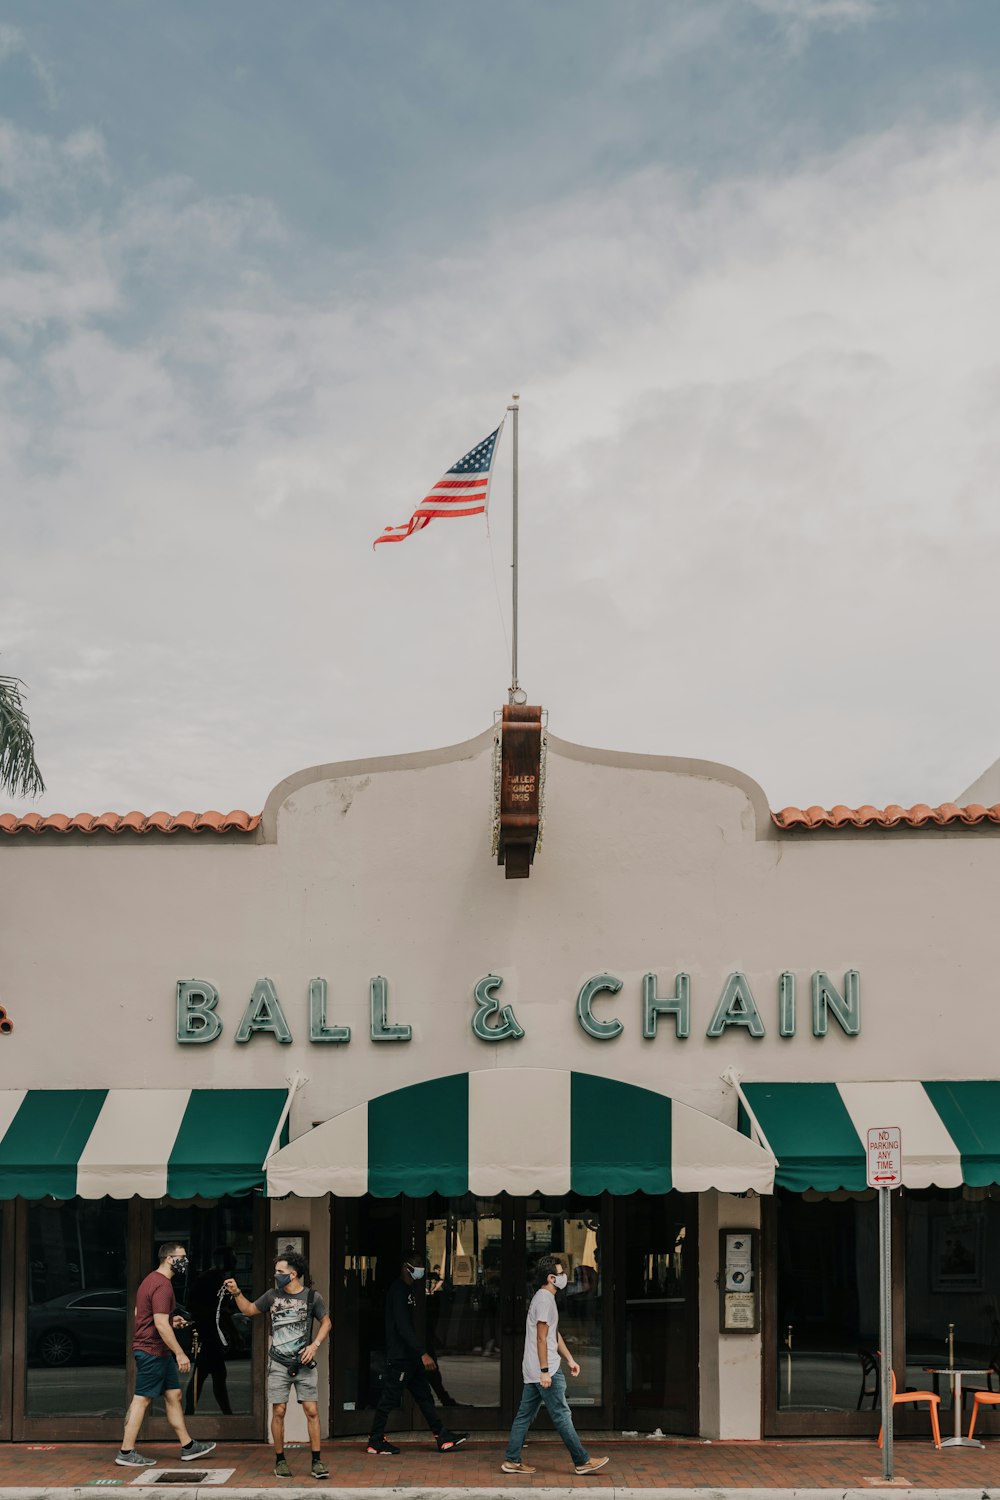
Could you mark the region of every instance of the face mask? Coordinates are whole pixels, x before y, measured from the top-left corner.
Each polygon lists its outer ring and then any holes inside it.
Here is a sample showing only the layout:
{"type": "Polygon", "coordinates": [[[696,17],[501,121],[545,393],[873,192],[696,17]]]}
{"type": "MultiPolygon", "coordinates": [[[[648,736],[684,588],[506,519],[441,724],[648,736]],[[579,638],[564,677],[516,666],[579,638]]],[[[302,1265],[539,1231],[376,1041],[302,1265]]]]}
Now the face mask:
{"type": "Polygon", "coordinates": [[[560,1273],[555,1275],[554,1279],[556,1288],[560,1290],[564,1289],[567,1285],[568,1277],[566,1273],[560,1273]]]}
{"type": "Polygon", "coordinates": [[[274,1283],[276,1288],[280,1290],[288,1286],[293,1278],[292,1274],[286,1273],[278,1273],[276,1272],[274,1276],[274,1283]]]}
{"type": "Polygon", "coordinates": [[[421,1281],[425,1275],[425,1267],[408,1267],[412,1278],[416,1281],[421,1281]]]}
{"type": "Polygon", "coordinates": [[[171,1257],[170,1264],[175,1273],[183,1274],[186,1273],[188,1266],[188,1258],[184,1256],[171,1257]]]}

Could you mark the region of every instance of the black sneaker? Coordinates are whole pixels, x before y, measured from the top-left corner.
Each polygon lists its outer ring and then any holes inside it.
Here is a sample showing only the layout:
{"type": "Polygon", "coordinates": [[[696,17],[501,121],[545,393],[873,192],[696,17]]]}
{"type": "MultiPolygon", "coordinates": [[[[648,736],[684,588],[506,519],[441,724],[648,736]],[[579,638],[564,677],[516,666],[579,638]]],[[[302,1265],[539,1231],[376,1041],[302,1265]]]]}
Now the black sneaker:
{"type": "Polygon", "coordinates": [[[466,1442],[468,1438],[469,1433],[454,1433],[444,1428],[436,1437],[438,1451],[443,1452],[452,1451],[466,1442]]]}
{"type": "Polygon", "coordinates": [[[202,1457],[215,1449],[216,1445],[214,1441],[193,1440],[188,1448],[181,1448],[180,1455],[181,1461],[189,1461],[202,1457]]]}
{"type": "Polygon", "coordinates": [[[378,1440],[370,1439],[367,1448],[367,1454],[385,1456],[398,1455],[400,1451],[399,1447],[393,1444],[384,1437],[378,1440]]]}

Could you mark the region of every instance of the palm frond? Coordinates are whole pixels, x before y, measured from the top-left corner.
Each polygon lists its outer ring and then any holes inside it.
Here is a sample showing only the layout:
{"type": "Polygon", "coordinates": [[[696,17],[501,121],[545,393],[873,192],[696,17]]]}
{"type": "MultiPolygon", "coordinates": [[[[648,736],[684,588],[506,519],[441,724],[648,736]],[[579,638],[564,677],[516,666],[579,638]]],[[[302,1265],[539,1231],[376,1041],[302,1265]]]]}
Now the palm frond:
{"type": "Polygon", "coordinates": [[[35,758],[34,742],[22,697],[23,681],[0,674],[0,788],[16,796],[36,796],[45,790],[44,782],[35,758]]]}

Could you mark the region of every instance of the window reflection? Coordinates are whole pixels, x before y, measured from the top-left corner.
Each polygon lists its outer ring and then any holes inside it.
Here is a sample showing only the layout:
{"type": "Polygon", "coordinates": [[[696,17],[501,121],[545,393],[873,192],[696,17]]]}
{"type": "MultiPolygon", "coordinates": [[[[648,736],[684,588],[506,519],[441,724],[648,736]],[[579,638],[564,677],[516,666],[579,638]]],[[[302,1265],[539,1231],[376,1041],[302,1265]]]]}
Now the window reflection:
{"type": "Polygon", "coordinates": [[[147,1270],[155,1268],[157,1245],[172,1239],[188,1247],[189,1268],[185,1278],[174,1277],[173,1284],[179,1311],[190,1319],[192,1329],[179,1336],[192,1361],[191,1374],[182,1378],[184,1403],[186,1414],[241,1415],[252,1412],[251,1321],[236,1311],[230,1297],[218,1295],[224,1279],[234,1275],[247,1296],[256,1297],[267,1288],[253,1286],[253,1201],[248,1197],[221,1199],[217,1202],[186,1204],[159,1201],[154,1212],[154,1230],[147,1270]]]}
{"type": "Polygon", "coordinates": [[[866,1369],[878,1345],[878,1239],[877,1206],[874,1193],[797,1194],[778,1189],[776,1194],[778,1233],[777,1274],[778,1408],[789,1411],[857,1411],[865,1386],[866,1369]]]}
{"type": "Polygon", "coordinates": [[[441,1406],[499,1407],[501,1395],[500,1333],[501,1256],[501,1209],[497,1199],[438,1200],[444,1211],[426,1220],[426,1342],[439,1365],[437,1376],[428,1376],[441,1406]]]}
{"type": "Polygon", "coordinates": [[[127,1309],[126,1294],[127,1202],[107,1199],[33,1203],[28,1206],[28,1274],[26,1411],[29,1416],[120,1416],[125,1406],[127,1309]]]}
{"type": "MultiPolygon", "coordinates": [[[[968,1188],[951,1190],[907,1191],[905,1202],[906,1290],[906,1360],[908,1385],[925,1386],[933,1383],[925,1368],[950,1364],[985,1372],[964,1382],[968,1388],[1000,1390],[1000,1188],[968,1188]]],[[[1000,1427],[989,1408],[980,1417],[986,1435],[1000,1427]]],[[[947,1405],[950,1383],[941,1380],[941,1395],[947,1405]]]]}

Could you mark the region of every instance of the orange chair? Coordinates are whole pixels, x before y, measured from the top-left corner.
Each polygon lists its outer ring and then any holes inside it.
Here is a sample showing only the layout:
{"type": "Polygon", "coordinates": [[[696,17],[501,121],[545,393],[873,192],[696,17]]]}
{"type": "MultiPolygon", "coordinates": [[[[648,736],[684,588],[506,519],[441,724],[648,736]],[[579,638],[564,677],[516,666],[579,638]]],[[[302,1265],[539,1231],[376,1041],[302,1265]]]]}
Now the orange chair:
{"type": "Polygon", "coordinates": [[[1000,1391],[996,1392],[976,1390],[974,1396],[971,1419],[968,1432],[969,1439],[973,1436],[975,1426],[980,1406],[1000,1405],[1000,1391]]]}
{"type": "MultiPolygon", "coordinates": [[[[891,1379],[892,1405],[910,1403],[928,1402],[931,1425],[935,1446],[941,1448],[939,1417],[940,1395],[930,1391],[908,1391],[897,1394],[896,1380],[894,1371],[890,1371],[891,1379]]],[[[883,1443],[883,1430],[880,1426],[878,1437],[878,1444],[881,1449],[883,1443]]],[[[996,1398],[1000,1401],[1000,1392],[996,1398]]],[[[881,1360],[881,1351],[878,1356],[881,1360]]]]}

